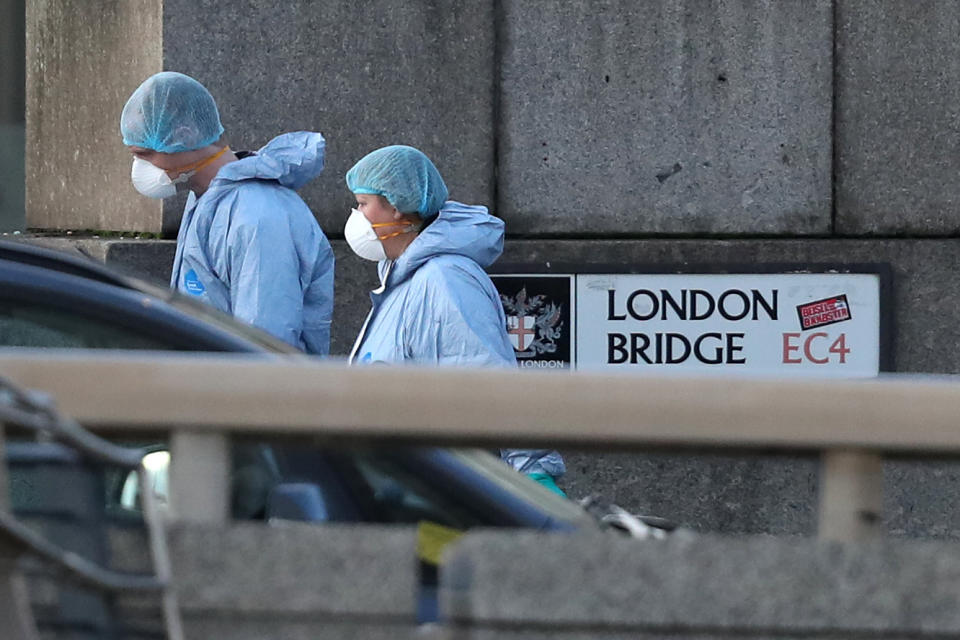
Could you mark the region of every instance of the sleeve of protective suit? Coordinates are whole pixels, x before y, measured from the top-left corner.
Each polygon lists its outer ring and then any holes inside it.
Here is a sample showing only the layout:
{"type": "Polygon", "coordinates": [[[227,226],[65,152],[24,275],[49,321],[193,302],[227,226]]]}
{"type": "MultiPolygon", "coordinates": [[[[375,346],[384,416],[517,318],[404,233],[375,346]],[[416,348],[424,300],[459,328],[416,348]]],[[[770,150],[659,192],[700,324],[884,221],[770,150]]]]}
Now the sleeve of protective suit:
{"type": "Polygon", "coordinates": [[[303,318],[303,294],[300,276],[299,262],[288,221],[284,216],[243,215],[244,202],[240,200],[237,204],[239,211],[234,212],[234,224],[227,238],[231,311],[234,316],[264,330],[296,347],[300,347],[303,318]]]}
{"type": "Polygon", "coordinates": [[[454,260],[440,258],[430,261],[418,270],[410,287],[404,310],[404,342],[410,358],[415,361],[450,366],[516,367],[513,351],[505,335],[505,323],[499,301],[491,298],[491,293],[473,270],[480,267],[469,267],[454,260]]]}

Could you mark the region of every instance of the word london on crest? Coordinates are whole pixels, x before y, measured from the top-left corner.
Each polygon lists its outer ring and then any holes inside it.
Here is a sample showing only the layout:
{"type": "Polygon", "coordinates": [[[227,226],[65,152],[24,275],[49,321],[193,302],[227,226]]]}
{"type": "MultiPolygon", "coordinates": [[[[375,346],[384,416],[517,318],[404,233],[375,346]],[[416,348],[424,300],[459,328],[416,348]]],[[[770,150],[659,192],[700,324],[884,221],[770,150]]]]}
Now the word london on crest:
{"type": "MultiPolygon", "coordinates": [[[[717,295],[703,289],[682,289],[678,291],[637,289],[618,302],[616,290],[608,290],[607,321],[626,321],[630,319],[643,322],[654,320],[704,321],[721,319],[729,322],[778,320],[778,290],[772,289],[766,296],[759,290],[728,289],[717,295]]],[[[743,341],[745,332],[725,333],[710,331],[695,337],[689,337],[682,333],[609,332],[607,338],[607,364],[680,364],[692,359],[707,365],[733,364],[740,365],[746,364],[743,341]]]]}

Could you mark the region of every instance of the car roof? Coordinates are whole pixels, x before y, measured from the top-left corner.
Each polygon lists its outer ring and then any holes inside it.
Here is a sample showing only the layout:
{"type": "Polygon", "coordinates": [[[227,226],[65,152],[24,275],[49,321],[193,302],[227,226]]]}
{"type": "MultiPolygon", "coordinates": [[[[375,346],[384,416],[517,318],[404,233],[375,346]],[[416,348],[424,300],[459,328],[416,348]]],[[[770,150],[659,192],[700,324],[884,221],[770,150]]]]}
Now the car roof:
{"type": "MultiPolygon", "coordinates": [[[[301,354],[300,350],[257,328],[241,322],[201,302],[187,298],[167,287],[154,284],[124,273],[120,270],[104,265],[91,258],[21,242],[0,241],[0,269],[5,263],[7,269],[17,266],[27,269],[39,269],[38,274],[47,274],[47,279],[55,275],[62,279],[78,278],[92,285],[113,288],[112,298],[118,301],[119,290],[123,290],[152,298],[164,304],[168,314],[177,313],[189,316],[191,321],[212,325],[215,330],[228,333],[245,341],[252,343],[260,350],[278,353],[301,354]]],[[[98,289],[106,294],[106,290],[98,289]]]]}
{"type": "Polygon", "coordinates": [[[116,286],[138,289],[136,279],[127,276],[114,269],[109,268],[91,258],[51,249],[24,242],[0,241],[0,259],[49,269],[102,282],[116,286]]]}

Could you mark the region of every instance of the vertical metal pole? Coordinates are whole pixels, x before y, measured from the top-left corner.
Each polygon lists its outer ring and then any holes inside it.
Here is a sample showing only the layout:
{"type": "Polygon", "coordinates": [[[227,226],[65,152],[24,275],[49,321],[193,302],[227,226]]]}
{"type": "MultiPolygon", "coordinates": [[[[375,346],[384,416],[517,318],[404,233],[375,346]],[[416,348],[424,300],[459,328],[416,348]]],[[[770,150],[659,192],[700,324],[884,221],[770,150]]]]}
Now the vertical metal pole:
{"type": "Polygon", "coordinates": [[[850,542],[874,539],[882,537],[883,461],[880,454],[861,451],[824,451],[821,461],[818,538],[825,540],[850,542]]]}
{"type": "Polygon", "coordinates": [[[228,521],[230,496],[230,452],[228,435],[221,433],[205,433],[185,431],[175,431],[171,438],[170,485],[170,506],[174,519],[178,521],[194,523],[223,524],[228,521]]]}
{"type": "Polygon", "coordinates": [[[168,640],[184,640],[183,626],[173,578],[172,568],[166,536],[166,524],[156,502],[154,492],[153,479],[147,469],[142,464],[137,471],[139,479],[141,502],[148,533],[155,575],[164,585],[163,592],[161,597],[163,617],[165,622],[168,640]]]}

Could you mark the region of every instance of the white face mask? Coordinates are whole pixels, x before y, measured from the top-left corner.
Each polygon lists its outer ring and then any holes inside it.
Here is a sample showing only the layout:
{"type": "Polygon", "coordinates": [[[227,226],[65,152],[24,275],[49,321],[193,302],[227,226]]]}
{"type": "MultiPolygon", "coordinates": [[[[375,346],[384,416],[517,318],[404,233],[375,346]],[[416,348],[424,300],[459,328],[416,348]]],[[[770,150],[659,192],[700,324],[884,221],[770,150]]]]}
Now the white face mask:
{"type": "Polygon", "coordinates": [[[194,172],[183,173],[173,181],[164,170],[140,158],[135,158],[132,165],[131,178],[133,185],[142,195],[152,198],[161,199],[174,196],[177,192],[177,185],[187,182],[194,172]]]}
{"type": "Polygon", "coordinates": [[[371,224],[363,214],[358,209],[352,209],[344,229],[345,238],[352,250],[360,257],[367,260],[379,262],[387,259],[384,248],[371,224]]]}

